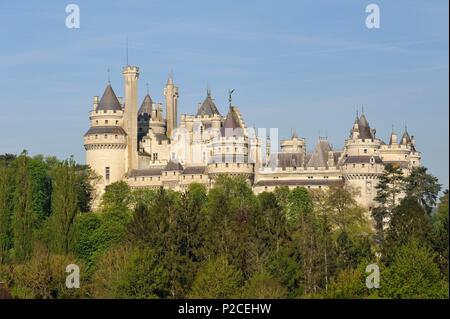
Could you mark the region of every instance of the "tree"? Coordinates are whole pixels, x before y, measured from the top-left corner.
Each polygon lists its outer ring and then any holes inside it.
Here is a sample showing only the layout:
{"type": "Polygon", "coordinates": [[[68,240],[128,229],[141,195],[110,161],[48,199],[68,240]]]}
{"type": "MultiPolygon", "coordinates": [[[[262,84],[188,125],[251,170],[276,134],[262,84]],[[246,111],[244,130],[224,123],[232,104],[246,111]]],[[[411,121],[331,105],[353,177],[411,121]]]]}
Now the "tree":
{"type": "Polygon", "coordinates": [[[419,245],[415,240],[404,245],[397,247],[393,253],[392,262],[381,273],[381,287],[379,290],[379,295],[384,298],[392,298],[411,299],[416,298],[420,299],[427,298],[448,298],[448,283],[441,278],[439,268],[437,264],[433,262],[434,254],[429,248],[419,245]]]}
{"type": "Polygon", "coordinates": [[[419,203],[426,211],[429,215],[431,213],[432,209],[436,204],[436,202],[441,186],[438,182],[437,178],[427,173],[427,168],[421,166],[413,168],[409,176],[407,176],[405,180],[406,184],[406,196],[411,197],[416,199],[419,203]]]}
{"type": "Polygon", "coordinates": [[[429,242],[429,234],[431,230],[429,217],[423,207],[419,204],[415,198],[406,197],[401,201],[400,205],[393,210],[389,223],[386,236],[385,249],[388,250],[399,245],[403,245],[413,240],[416,240],[425,243],[429,242]]]}
{"type": "Polygon", "coordinates": [[[17,159],[17,171],[15,181],[14,206],[13,225],[14,247],[14,254],[17,261],[24,261],[31,256],[32,248],[33,226],[36,220],[34,212],[32,208],[32,188],[30,178],[28,165],[29,161],[25,150],[17,159]]]}
{"type": "Polygon", "coordinates": [[[262,271],[256,273],[249,279],[245,285],[238,294],[238,298],[259,299],[282,299],[287,297],[287,289],[276,279],[266,272],[262,271]]]}
{"type": "Polygon", "coordinates": [[[128,210],[130,207],[132,197],[130,188],[127,183],[123,181],[119,181],[106,186],[105,188],[105,192],[102,197],[101,206],[102,211],[123,210],[128,210]]]}
{"type": "Polygon", "coordinates": [[[327,196],[326,203],[328,207],[330,220],[332,227],[339,229],[342,232],[349,234],[354,234],[355,236],[366,235],[370,234],[370,225],[363,208],[358,205],[355,199],[356,192],[351,188],[343,186],[331,186],[327,192],[327,196]]]}
{"type": "Polygon", "coordinates": [[[64,161],[53,169],[52,174],[52,212],[51,221],[54,233],[53,243],[53,247],[56,252],[64,253],[67,254],[72,249],[75,227],[75,219],[79,209],[78,193],[77,192],[79,184],[79,177],[76,171],[75,164],[72,158],[71,159],[64,161]]]}
{"type": "Polygon", "coordinates": [[[223,256],[227,256],[231,264],[241,270],[246,279],[262,264],[258,259],[255,229],[256,216],[258,211],[258,201],[245,179],[241,177],[230,177],[222,175],[218,177],[215,183],[215,187],[209,191],[205,209],[208,222],[207,234],[208,248],[207,255],[212,257],[223,256]]]}
{"type": "Polygon", "coordinates": [[[115,245],[123,243],[127,235],[127,228],[132,216],[128,212],[116,211],[105,213],[90,213],[78,215],[76,219],[75,243],[74,250],[77,256],[86,264],[88,273],[94,271],[97,265],[98,260],[103,253],[115,245]]]}
{"type": "Polygon", "coordinates": [[[116,283],[112,283],[116,286],[117,292],[116,297],[121,298],[151,299],[158,298],[164,298],[168,296],[168,275],[162,264],[158,257],[152,249],[139,247],[132,250],[128,260],[125,265],[124,270],[116,283]]]}
{"type": "Polygon", "coordinates": [[[12,244],[12,234],[11,223],[13,208],[13,202],[12,197],[14,193],[14,188],[13,170],[9,167],[6,166],[6,164],[0,163],[0,264],[4,263],[8,257],[8,253],[11,248],[12,244]]]}
{"type": "Polygon", "coordinates": [[[29,159],[29,171],[31,187],[32,197],[32,208],[35,213],[38,222],[42,222],[50,215],[51,211],[51,195],[52,191],[51,186],[51,178],[49,175],[49,168],[41,155],[37,155],[29,159]]]}
{"type": "Polygon", "coordinates": [[[298,253],[289,248],[283,247],[278,250],[272,252],[267,261],[266,269],[270,273],[272,277],[276,278],[288,291],[287,296],[289,298],[297,298],[303,293],[303,288],[301,284],[303,279],[303,274],[298,261],[298,253]]]}
{"type": "Polygon", "coordinates": [[[449,275],[449,207],[448,203],[449,197],[449,193],[447,189],[441,199],[436,213],[432,219],[432,246],[434,250],[437,254],[437,261],[440,267],[442,273],[444,277],[448,283],[449,275]]]}
{"type": "Polygon", "coordinates": [[[65,271],[68,264],[77,264],[80,268],[80,273],[83,274],[83,264],[75,260],[71,255],[57,255],[51,254],[45,246],[41,244],[37,244],[30,259],[27,263],[13,266],[13,277],[14,285],[11,293],[17,298],[36,299],[76,298],[81,296],[84,292],[84,287],[83,276],[79,276],[81,281],[80,289],[67,289],[65,284],[67,274],[65,271]]]}
{"type": "Polygon", "coordinates": [[[238,288],[242,287],[243,279],[241,271],[229,264],[226,257],[220,256],[205,263],[203,267],[199,270],[193,283],[191,291],[189,295],[190,298],[201,299],[220,299],[233,298],[238,288]]]}
{"type": "Polygon", "coordinates": [[[385,221],[389,219],[392,212],[398,204],[402,194],[405,189],[405,178],[402,170],[399,166],[391,164],[386,164],[383,173],[379,178],[378,183],[375,188],[377,193],[374,199],[378,204],[378,206],[372,210],[372,216],[374,219],[377,232],[378,240],[383,242],[384,236],[385,221]]]}

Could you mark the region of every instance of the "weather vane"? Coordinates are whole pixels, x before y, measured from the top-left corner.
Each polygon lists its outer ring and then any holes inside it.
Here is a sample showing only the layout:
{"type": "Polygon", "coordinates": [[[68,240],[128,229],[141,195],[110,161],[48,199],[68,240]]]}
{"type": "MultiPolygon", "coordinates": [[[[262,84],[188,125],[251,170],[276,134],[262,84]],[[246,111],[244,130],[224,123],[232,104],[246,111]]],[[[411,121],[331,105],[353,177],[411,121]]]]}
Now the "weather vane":
{"type": "Polygon", "coordinates": [[[232,95],[235,90],[233,88],[232,90],[228,90],[228,97],[229,105],[231,108],[232,104],[232,95]]]}

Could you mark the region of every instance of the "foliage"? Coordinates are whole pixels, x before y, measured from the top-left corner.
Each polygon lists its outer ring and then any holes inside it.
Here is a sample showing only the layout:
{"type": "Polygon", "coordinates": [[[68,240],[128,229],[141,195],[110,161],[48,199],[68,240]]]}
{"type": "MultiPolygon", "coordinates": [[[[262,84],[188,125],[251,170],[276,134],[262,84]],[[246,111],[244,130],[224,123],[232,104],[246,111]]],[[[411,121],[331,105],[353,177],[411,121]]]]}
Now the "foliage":
{"type": "Polygon", "coordinates": [[[234,297],[237,289],[241,287],[243,280],[242,272],[237,269],[229,263],[225,257],[220,256],[205,263],[197,275],[193,283],[189,298],[206,299],[225,299],[234,297]]]}
{"type": "Polygon", "coordinates": [[[445,282],[441,277],[438,265],[433,261],[434,257],[434,253],[429,248],[419,245],[416,240],[398,247],[393,253],[392,262],[381,274],[381,287],[379,293],[381,297],[388,298],[407,298],[405,299],[417,298],[421,299],[426,298],[448,298],[448,282],[445,282]]]}

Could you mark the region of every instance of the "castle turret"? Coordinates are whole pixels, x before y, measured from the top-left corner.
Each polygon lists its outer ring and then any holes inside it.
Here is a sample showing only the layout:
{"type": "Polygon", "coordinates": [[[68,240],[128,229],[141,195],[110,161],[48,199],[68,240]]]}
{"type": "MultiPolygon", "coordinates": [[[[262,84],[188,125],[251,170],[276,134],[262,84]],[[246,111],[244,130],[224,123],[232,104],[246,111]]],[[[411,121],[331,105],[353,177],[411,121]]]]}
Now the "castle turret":
{"type": "Polygon", "coordinates": [[[125,100],[124,123],[124,127],[127,133],[127,170],[138,169],[138,137],[137,120],[138,122],[137,109],[138,81],[139,75],[139,68],[135,66],[130,66],[128,65],[123,68],[123,73],[125,85],[125,100]]]}
{"type": "Polygon", "coordinates": [[[370,127],[369,123],[364,113],[359,117],[357,116],[352,127],[349,138],[345,142],[344,153],[341,161],[341,165],[343,176],[347,183],[355,188],[359,194],[356,198],[359,203],[370,210],[375,206],[373,199],[376,192],[375,186],[377,185],[379,175],[383,173],[384,167],[383,162],[380,156],[380,149],[382,142],[376,135],[376,131],[370,127]]]}
{"type": "Polygon", "coordinates": [[[142,103],[138,113],[138,140],[141,141],[143,137],[143,136],[147,135],[149,129],[150,121],[152,114],[152,109],[153,109],[152,105],[153,103],[151,98],[149,94],[147,93],[142,103]]]}
{"type": "Polygon", "coordinates": [[[93,204],[94,208],[98,206],[100,197],[103,193],[106,185],[123,179],[126,172],[126,160],[127,134],[123,127],[123,112],[122,107],[111,86],[108,84],[100,100],[94,96],[94,109],[90,113],[90,127],[88,131],[84,136],[84,145],[86,152],[86,162],[90,167],[100,178],[96,185],[96,197],[93,204]]]}
{"type": "Polygon", "coordinates": [[[172,76],[170,76],[167,81],[166,86],[164,90],[164,94],[166,102],[166,111],[167,129],[166,133],[167,137],[171,138],[173,130],[177,127],[177,109],[178,91],[178,87],[175,86],[173,82],[172,76]]]}

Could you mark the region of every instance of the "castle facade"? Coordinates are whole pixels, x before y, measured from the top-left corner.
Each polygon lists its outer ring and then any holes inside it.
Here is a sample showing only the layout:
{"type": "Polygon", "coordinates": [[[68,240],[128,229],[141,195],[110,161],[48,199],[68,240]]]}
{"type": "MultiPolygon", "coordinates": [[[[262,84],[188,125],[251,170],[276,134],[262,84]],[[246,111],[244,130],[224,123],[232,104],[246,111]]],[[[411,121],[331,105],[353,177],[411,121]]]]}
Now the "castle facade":
{"type": "Polygon", "coordinates": [[[232,105],[230,92],[230,104],[226,116],[220,113],[209,89],[203,102],[198,105],[195,115],[182,114],[178,123],[178,89],[170,75],[164,88],[165,108],[163,113],[163,104],[154,102],[148,92],[138,109],[138,91],[139,67],[125,66],[123,70],[125,99],[118,98],[109,83],[101,98],[95,95],[90,117],[90,128],[84,136],[87,163],[100,178],[96,186],[98,199],[106,186],[117,181],[125,181],[133,188],[168,188],[181,191],[194,182],[203,184],[208,188],[212,187],[216,176],[223,174],[244,176],[255,192],[273,191],[277,186],[323,188],[337,184],[350,184],[358,191],[357,201],[369,210],[374,207],[375,187],[386,163],[390,163],[401,166],[406,174],[414,167],[420,166],[421,153],[416,150],[414,136],[410,136],[406,129],[400,139],[393,131],[387,144],[376,136],[376,130],[371,128],[365,114],[357,115],[342,150],[334,150],[325,137],[319,139],[311,152],[307,150],[306,141],[293,132],[291,139],[279,141],[274,139],[272,134],[267,135],[246,126],[238,107],[232,105]]]}

